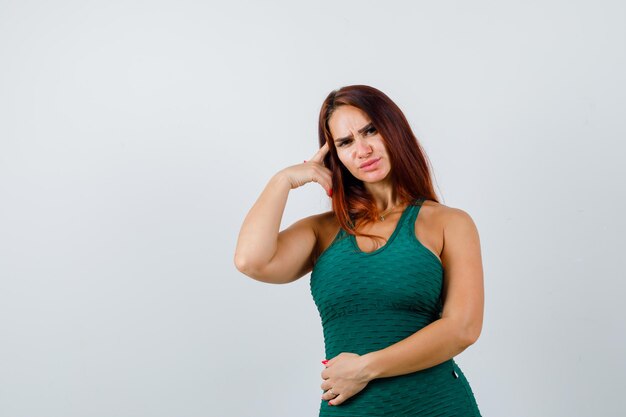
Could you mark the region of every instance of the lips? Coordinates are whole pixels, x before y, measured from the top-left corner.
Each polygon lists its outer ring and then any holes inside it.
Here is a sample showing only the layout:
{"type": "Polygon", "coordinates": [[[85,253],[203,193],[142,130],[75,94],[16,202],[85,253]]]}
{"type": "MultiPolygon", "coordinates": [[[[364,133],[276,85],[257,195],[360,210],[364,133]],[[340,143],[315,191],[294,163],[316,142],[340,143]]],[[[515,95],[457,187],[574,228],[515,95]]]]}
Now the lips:
{"type": "Polygon", "coordinates": [[[360,168],[364,168],[370,165],[371,165],[381,159],[382,158],[378,158],[376,159],[372,159],[360,165],[360,168]]]}

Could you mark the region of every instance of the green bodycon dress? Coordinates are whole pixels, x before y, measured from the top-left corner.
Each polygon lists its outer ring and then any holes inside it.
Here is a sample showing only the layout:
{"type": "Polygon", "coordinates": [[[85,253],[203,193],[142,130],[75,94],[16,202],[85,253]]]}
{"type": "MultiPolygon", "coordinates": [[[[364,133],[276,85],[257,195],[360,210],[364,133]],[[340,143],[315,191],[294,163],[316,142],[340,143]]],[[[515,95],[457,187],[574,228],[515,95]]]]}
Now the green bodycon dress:
{"type": "MultiPolygon", "coordinates": [[[[393,233],[385,245],[368,254],[360,250],[353,236],[340,229],[332,243],[319,257],[311,273],[310,284],[311,293],[320,314],[323,328],[326,358],[330,359],[343,352],[362,354],[382,349],[407,337],[441,317],[442,306],[443,268],[438,258],[418,241],[414,232],[414,225],[423,200],[418,199],[404,210],[393,233]]],[[[338,406],[329,406],[327,401],[321,401],[319,416],[363,416],[478,417],[480,413],[468,381],[452,358],[433,367],[405,375],[371,380],[364,389],[338,406]]]]}

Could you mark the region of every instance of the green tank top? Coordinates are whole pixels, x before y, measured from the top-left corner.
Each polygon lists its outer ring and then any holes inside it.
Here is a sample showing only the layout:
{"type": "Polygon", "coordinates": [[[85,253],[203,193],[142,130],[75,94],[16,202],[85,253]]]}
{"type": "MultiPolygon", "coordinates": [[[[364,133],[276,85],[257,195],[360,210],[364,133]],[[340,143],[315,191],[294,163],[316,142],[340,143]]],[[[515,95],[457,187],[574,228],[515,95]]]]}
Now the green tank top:
{"type": "MultiPolygon", "coordinates": [[[[311,273],[310,290],[319,312],[323,328],[326,358],[330,359],[345,351],[361,355],[387,347],[407,337],[441,317],[442,307],[443,267],[437,256],[419,242],[414,233],[414,227],[423,199],[414,201],[405,208],[392,234],[384,245],[372,252],[364,252],[359,249],[355,237],[340,229],[330,246],[320,255],[311,273]]],[[[372,380],[362,391],[338,406],[329,406],[325,400],[320,405],[320,416],[480,416],[472,392],[463,374],[455,362],[451,359],[436,366],[410,374],[372,380]]]]}

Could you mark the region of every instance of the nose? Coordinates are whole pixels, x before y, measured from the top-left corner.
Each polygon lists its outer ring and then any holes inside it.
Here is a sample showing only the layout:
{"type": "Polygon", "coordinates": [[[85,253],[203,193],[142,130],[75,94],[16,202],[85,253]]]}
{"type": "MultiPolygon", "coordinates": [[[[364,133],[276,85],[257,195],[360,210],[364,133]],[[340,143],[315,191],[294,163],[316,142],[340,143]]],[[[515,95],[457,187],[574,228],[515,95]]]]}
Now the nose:
{"type": "Polygon", "coordinates": [[[356,143],[356,148],[357,156],[360,158],[368,156],[372,151],[371,145],[365,140],[357,140],[356,143]]]}

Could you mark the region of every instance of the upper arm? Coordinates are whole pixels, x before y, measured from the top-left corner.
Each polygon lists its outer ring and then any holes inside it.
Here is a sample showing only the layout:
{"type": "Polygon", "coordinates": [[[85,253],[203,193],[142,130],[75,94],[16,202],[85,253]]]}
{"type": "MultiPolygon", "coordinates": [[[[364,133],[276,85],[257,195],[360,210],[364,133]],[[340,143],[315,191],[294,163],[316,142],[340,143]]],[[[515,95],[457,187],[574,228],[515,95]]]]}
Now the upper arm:
{"type": "Polygon", "coordinates": [[[444,227],[444,244],[441,258],[444,268],[444,286],[443,295],[444,303],[442,316],[458,321],[464,337],[469,343],[473,343],[479,336],[482,328],[484,304],[484,295],[483,272],[479,237],[477,229],[471,217],[465,212],[459,209],[451,209],[447,216],[444,227]]]}
{"type": "Polygon", "coordinates": [[[252,277],[260,281],[278,284],[288,283],[296,280],[312,270],[312,254],[315,248],[317,241],[317,215],[313,215],[302,219],[296,222],[278,234],[276,252],[270,261],[263,267],[255,271],[252,277]]]}

